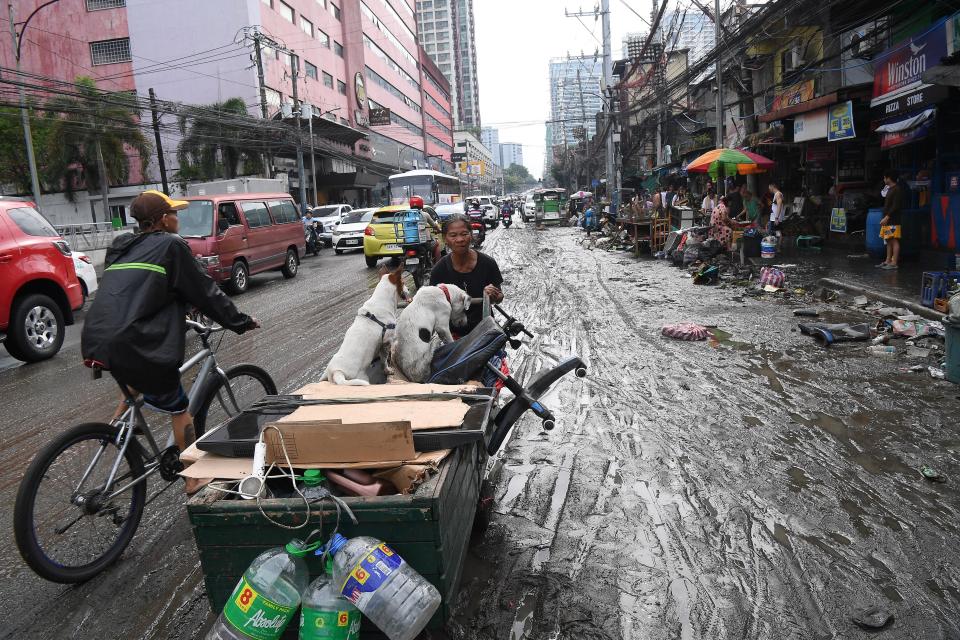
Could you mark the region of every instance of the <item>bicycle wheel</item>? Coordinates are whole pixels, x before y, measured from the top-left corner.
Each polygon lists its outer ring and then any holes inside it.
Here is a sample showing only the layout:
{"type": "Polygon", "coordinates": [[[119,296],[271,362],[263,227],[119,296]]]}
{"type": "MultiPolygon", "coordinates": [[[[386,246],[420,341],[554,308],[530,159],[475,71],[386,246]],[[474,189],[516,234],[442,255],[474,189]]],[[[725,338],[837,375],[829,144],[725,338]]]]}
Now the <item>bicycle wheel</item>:
{"type": "Polygon", "coordinates": [[[233,400],[227,392],[222,379],[218,379],[206,390],[205,395],[194,418],[195,433],[198,438],[205,433],[207,426],[214,427],[218,426],[267,395],[277,395],[277,387],[270,375],[264,369],[252,364],[239,364],[225,371],[233,396],[233,400]]]}
{"type": "MultiPolygon", "coordinates": [[[[41,578],[60,583],[79,583],[94,577],[119,558],[137,530],[145,504],[146,482],[140,482],[107,502],[103,502],[102,488],[119,453],[115,442],[117,428],[103,423],[85,423],[74,427],[57,437],[32,460],[19,487],[14,510],[14,530],[16,543],[23,559],[41,578]],[[82,486],[77,487],[89,467],[89,474],[82,486]]],[[[143,474],[144,468],[138,447],[131,443],[118,467],[114,489],[143,474]]]]}

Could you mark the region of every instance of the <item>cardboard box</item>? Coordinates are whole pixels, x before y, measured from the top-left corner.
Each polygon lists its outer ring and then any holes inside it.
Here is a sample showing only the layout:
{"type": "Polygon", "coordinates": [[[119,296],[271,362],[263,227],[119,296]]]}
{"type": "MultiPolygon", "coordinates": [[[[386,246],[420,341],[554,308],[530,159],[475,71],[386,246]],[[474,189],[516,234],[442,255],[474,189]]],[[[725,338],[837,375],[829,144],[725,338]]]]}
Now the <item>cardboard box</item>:
{"type": "Polygon", "coordinates": [[[398,461],[411,460],[416,457],[410,423],[405,421],[386,421],[359,423],[342,423],[327,421],[289,420],[294,414],[274,423],[269,423],[263,433],[267,448],[266,462],[285,466],[288,459],[295,466],[317,464],[398,461]]]}
{"type": "Polygon", "coordinates": [[[461,400],[456,398],[451,400],[433,401],[396,401],[368,402],[360,404],[333,404],[301,406],[292,413],[279,419],[276,424],[302,422],[341,422],[345,424],[408,422],[413,430],[426,429],[459,428],[470,406],[461,400]]]}

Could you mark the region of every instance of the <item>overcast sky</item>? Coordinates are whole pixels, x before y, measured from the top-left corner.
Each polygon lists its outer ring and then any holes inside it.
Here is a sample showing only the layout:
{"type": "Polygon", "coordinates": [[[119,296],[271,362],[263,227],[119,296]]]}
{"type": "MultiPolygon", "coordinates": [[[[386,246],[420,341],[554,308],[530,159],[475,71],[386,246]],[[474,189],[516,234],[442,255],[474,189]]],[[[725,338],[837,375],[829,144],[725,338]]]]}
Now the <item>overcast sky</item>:
{"type": "MultiPolygon", "coordinates": [[[[602,53],[602,21],[587,17],[579,19],[566,17],[563,11],[593,10],[597,0],[537,0],[474,0],[480,105],[482,125],[499,128],[501,142],[517,142],[523,144],[524,163],[534,177],[541,178],[545,145],[545,120],[549,119],[550,109],[548,63],[551,58],[572,55],[602,53]]],[[[629,8],[648,18],[651,11],[651,0],[610,0],[613,60],[621,58],[623,35],[646,30],[646,26],[629,8]]]]}

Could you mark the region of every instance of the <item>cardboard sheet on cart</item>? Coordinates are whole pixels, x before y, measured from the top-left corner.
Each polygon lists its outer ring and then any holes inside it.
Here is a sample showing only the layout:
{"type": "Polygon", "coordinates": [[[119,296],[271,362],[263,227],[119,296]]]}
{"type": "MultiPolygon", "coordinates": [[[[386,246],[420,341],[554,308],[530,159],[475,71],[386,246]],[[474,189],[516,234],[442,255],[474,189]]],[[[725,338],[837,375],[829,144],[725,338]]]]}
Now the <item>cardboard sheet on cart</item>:
{"type": "Polygon", "coordinates": [[[293,413],[278,419],[275,423],[310,423],[339,421],[344,424],[409,422],[412,431],[445,428],[461,428],[465,416],[470,407],[460,399],[449,400],[403,401],[374,402],[355,404],[312,405],[298,407],[293,413]]]}
{"type": "Polygon", "coordinates": [[[292,393],[311,399],[332,399],[355,398],[362,399],[448,393],[468,393],[483,386],[478,382],[470,382],[458,385],[424,384],[405,382],[396,382],[384,384],[357,386],[338,385],[326,381],[315,383],[310,383],[298,389],[292,393]]]}
{"type": "MultiPolygon", "coordinates": [[[[184,469],[180,475],[191,478],[212,478],[220,480],[240,480],[250,475],[251,471],[251,458],[230,458],[195,449],[196,453],[195,461],[184,469]]],[[[409,465],[422,466],[436,468],[450,454],[452,450],[442,450],[418,454],[413,459],[404,461],[362,462],[349,464],[339,463],[308,465],[296,465],[301,469],[309,468],[326,469],[395,469],[409,465]]]]}

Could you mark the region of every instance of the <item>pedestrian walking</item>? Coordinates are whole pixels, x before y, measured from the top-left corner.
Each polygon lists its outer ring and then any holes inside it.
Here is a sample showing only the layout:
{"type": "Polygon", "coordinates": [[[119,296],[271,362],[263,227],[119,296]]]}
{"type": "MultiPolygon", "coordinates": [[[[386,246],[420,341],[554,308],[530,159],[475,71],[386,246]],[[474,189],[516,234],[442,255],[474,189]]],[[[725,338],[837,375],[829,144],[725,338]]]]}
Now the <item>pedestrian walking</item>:
{"type": "Polygon", "coordinates": [[[900,251],[900,241],[902,233],[901,219],[902,215],[903,195],[902,189],[898,183],[898,173],[893,170],[889,170],[884,173],[884,189],[881,193],[884,197],[884,203],[883,210],[884,216],[881,220],[880,236],[887,244],[886,259],[876,267],[887,270],[897,270],[900,251]]]}
{"type": "Polygon", "coordinates": [[[785,213],[784,197],[776,182],[770,182],[768,188],[771,195],[771,206],[770,217],[768,227],[768,235],[775,235],[779,238],[781,235],[781,229],[785,213]]]}

